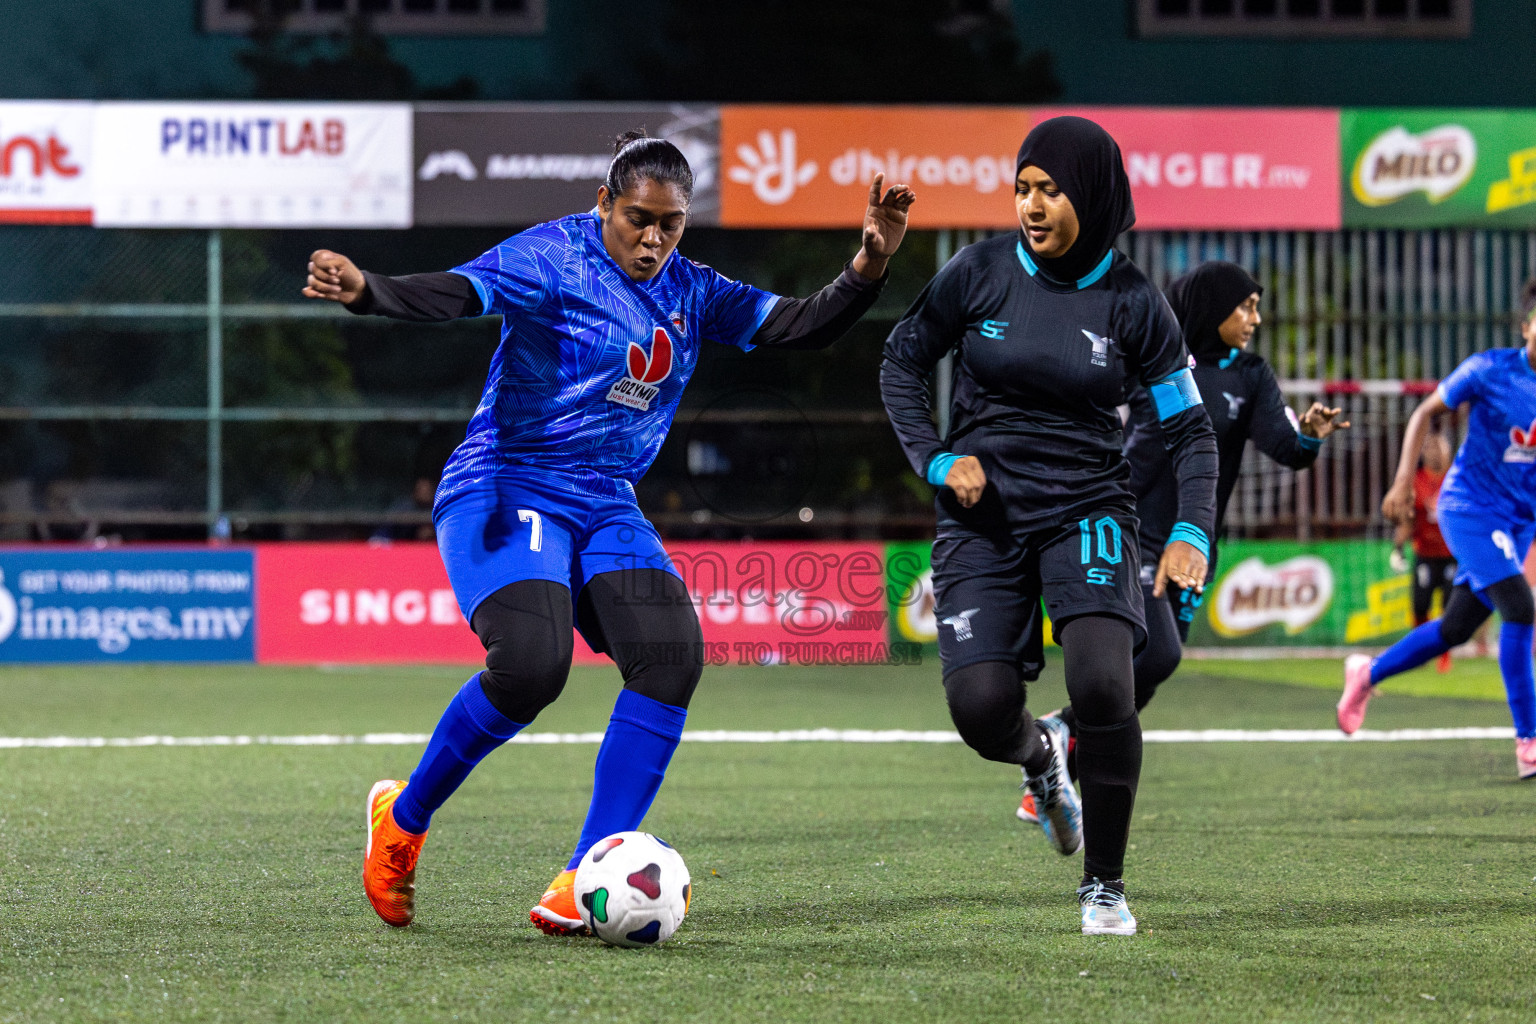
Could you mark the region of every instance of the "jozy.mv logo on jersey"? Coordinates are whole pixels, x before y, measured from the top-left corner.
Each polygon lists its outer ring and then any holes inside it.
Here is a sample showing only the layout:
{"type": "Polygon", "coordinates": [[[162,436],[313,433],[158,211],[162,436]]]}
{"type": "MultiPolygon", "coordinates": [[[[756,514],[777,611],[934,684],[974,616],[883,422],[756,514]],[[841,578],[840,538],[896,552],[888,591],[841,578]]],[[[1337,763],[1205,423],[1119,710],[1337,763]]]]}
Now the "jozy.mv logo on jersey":
{"type": "Polygon", "coordinates": [[[630,342],[627,349],[627,375],[612,386],[607,396],[609,400],[640,411],[648,411],[650,403],[659,393],[658,384],[670,374],[673,361],[673,344],[665,328],[655,327],[649,354],[638,343],[630,342]]]}

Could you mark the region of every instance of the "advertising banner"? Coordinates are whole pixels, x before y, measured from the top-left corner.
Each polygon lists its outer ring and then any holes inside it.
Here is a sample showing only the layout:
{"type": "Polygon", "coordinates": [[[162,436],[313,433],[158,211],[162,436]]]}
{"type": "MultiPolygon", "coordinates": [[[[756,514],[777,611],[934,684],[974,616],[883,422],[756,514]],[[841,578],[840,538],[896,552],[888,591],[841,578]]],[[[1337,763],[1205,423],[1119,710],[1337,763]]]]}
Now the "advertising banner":
{"type": "Polygon", "coordinates": [[[114,102],[97,104],[93,148],[112,170],[95,178],[95,223],[101,226],[166,227],[409,227],[411,222],[411,108],[405,104],[339,103],[204,103],[114,102]]]}
{"type": "Polygon", "coordinates": [[[251,661],[254,653],[254,598],[252,554],[247,550],[215,549],[151,549],[102,551],[0,548],[0,662],[165,661],[251,661]]]}
{"type": "Polygon", "coordinates": [[[1419,109],[1346,110],[1342,113],[1343,175],[1346,180],[1343,212],[1345,227],[1425,228],[1450,227],[1522,228],[1536,225],[1536,110],[1419,109]]]}
{"type": "Polygon", "coordinates": [[[673,142],[686,156],[694,175],[694,193],[690,208],[690,224],[718,224],[719,200],[716,173],[719,121],[718,108],[680,104],[579,106],[575,105],[454,104],[417,106],[414,123],[414,222],[418,225],[505,225],[511,228],[535,224],[592,208],[613,156],[613,140],[624,131],[641,130],[673,142]]]}
{"type": "MultiPolygon", "coordinates": [[[[483,649],[459,610],[434,544],[289,543],[257,545],[259,631],[255,657],[262,663],[390,663],[437,662],[473,665],[483,661],[483,649]]],[[[885,577],[881,545],[848,543],[726,543],[682,542],[670,546],[671,555],[695,602],[710,664],[829,664],[886,662],[893,659],[886,632],[885,577]]],[[[575,664],[608,664],[610,659],[596,653],[576,634],[575,664]]]]}
{"type": "Polygon", "coordinates": [[[1389,565],[1390,542],[1385,540],[1302,542],[1281,541],[1231,541],[1221,545],[1219,573],[1192,625],[1190,645],[1241,646],[1388,646],[1412,626],[1410,576],[1391,572],[1389,565]]]}
{"type": "Polygon", "coordinates": [[[258,579],[257,606],[261,623],[255,657],[261,663],[461,663],[467,666],[483,665],[485,651],[459,610],[435,544],[277,543],[256,546],[258,579]]]}
{"type": "Polygon", "coordinates": [[[1012,192],[1015,153],[1031,122],[1031,111],[1021,108],[865,107],[846,106],[726,106],[721,108],[721,224],[730,227],[773,228],[859,227],[862,220],[873,175],[885,172],[887,184],[908,183],[920,194],[910,219],[919,228],[1002,228],[1014,223],[1012,192]]]}
{"type": "Polygon", "coordinates": [[[669,552],[694,601],[699,614],[709,664],[856,664],[902,662],[911,653],[889,642],[887,630],[887,595],[884,544],[844,542],[744,542],[740,543],[682,542],[669,545],[669,552]]]}
{"type": "Polygon", "coordinates": [[[1319,109],[1220,109],[1097,107],[1038,110],[1036,120],[1060,114],[1077,114],[1101,124],[1119,143],[1132,188],[1139,229],[1238,230],[1337,230],[1340,225],[1340,196],[1337,172],[1340,150],[1339,111],[1319,109]]]}
{"type": "Polygon", "coordinates": [[[91,220],[92,198],[92,138],[94,105],[88,102],[22,101],[0,101],[0,223],[88,224],[91,220]]]}
{"type": "Polygon", "coordinates": [[[918,227],[1009,229],[1017,225],[1012,189],[1016,152],[1026,132],[1040,120],[1068,112],[1100,122],[1120,143],[1132,184],[1141,229],[1336,229],[1339,225],[1339,116],[1337,110],[1100,108],[1015,108],[728,106],[721,108],[722,224],[735,227],[855,227],[861,222],[864,197],[875,172],[911,185],[920,195],[911,217],[918,227]]]}

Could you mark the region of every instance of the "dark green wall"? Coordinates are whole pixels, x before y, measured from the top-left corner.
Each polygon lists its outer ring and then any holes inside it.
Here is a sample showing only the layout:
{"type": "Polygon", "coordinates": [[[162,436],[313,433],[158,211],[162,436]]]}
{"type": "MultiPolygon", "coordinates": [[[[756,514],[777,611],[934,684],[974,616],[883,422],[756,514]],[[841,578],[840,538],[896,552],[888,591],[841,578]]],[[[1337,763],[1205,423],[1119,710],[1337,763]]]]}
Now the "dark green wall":
{"type": "MultiPolygon", "coordinates": [[[[1022,50],[1049,49],[1068,103],[1208,105],[1452,105],[1529,106],[1536,102],[1536,33],[1531,30],[1532,0],[1474,0],[1474,29],[1470,39],[1442,41],[1145,40],[1133,36],[1130,0],[1013,0],[1022,50]]],[[[0,0],[0,98],[232,98],[250,94],[250,79],[233,59],[243,40],[199,31],[196,0],[50,0],[0,0]]],[[[665,4],[636,4],[613,0],[549,0],[548,31],[538,38],[393,38],[390,49],[426,89],[471,76],[485,99],[566,100],[592,94],[659,98],[658,83],[665,83],[665,46],[658,40],[656,14],[665,4]]],[[[813,74],[786,55],[782,74],[813,74]]],[[[893,73],[922,74],[919,67],[893,73]]]]}

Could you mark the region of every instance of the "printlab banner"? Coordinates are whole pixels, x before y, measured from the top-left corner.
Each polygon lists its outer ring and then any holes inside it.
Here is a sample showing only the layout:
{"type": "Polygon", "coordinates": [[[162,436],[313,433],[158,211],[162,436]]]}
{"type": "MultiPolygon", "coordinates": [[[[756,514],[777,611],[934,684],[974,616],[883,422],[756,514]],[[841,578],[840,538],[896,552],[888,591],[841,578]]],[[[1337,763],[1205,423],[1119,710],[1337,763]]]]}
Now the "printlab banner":
{"type": "Polygon", "coordinates": [[[97,551],[0,548],[0,662],[163,661],[251,661],[254,653],[254,595],[252,555],[248,550],[212,549],[158,549],[97,551]]]}
{"type": "Polygon", "coordinates": [[[96,176],[95,224],[114,227],[317,227],[404,228],[411,224],[410,107],[404,104],[332,103],[178,103],[113,102],[96,105],[94,151],[112,173],[96,176]]]}
{"type": "Polygon", "coordinates": [[[719,198],[716,177],[719,121],[718,108],[694,105],[472,105],[417,106],[414,123],[414,222],[418,225],[504,225],[510,228],[539,223],[592,208],[611,161],[615,137],[629,130],[642,130],[672,142],[685,154],[695,177],[689,220],[698,226],[718,223],[719,198]]]}
{"type": "Polygon", "coordinates": [[[0,223],[90,224],[93,201],[92,133],[94,105],[88,102],[22,101],[0,101],[0,223]]]}
{"type": "Polygon", "coordinates": [[[1343,174],[1347,180],[1343,213],[1346,228],[1423,228],[1454,227],[1523,228],[1536,225],[1536,110],[1375,109],[1342,112],[1343,174]]]}

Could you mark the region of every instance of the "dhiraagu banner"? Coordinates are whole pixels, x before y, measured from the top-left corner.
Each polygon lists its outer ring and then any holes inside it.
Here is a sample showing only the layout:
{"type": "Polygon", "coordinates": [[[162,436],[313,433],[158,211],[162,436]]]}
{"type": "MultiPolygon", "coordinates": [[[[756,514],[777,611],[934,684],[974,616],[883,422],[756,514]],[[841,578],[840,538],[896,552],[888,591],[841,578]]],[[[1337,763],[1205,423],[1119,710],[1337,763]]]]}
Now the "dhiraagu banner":
{"type": "Polygon", "coordinates": [[[1387,646],[1412,626],[1410,576],[1391,572],[1389,565],[1390,542],[1383,539],[1301,543],[1282,541],[1230,541],[1221,545],[1219,573],[1192,625],[1190,646],[1387,646]]]}
{"type": "Polygon", "coordinates": [[[1344,227],[1349,228],[1524,227],[1536,225],[1536,109],[1346,109],[1341,116],[1344,227]]]}

